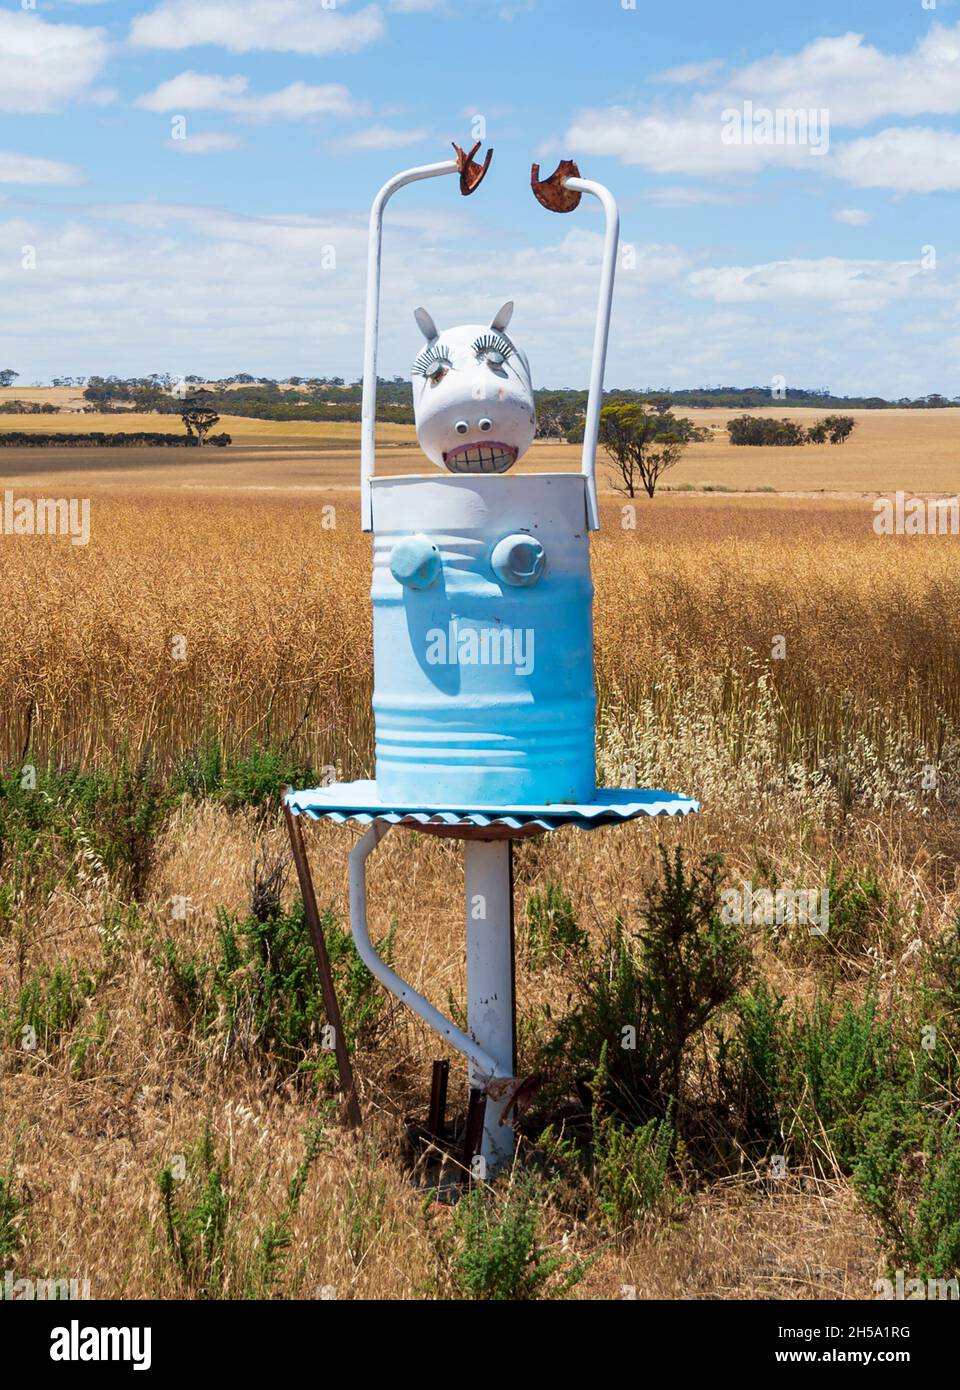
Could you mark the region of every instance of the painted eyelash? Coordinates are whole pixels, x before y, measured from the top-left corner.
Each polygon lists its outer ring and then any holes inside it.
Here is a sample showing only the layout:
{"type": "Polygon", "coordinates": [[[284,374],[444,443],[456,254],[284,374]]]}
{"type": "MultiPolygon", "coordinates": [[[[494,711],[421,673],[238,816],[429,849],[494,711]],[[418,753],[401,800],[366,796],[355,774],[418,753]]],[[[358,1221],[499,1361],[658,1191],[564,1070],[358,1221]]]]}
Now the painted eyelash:
{"type": "Polygon", "coordinates": [[[490,352],[496,352],[502,357],[503,361],[507,361],[516,349],[505,339],[492,334],[485,334],[473,343],[473,349],[478,359],[482,359],[490,352]]]}
{"type": "Polygon", "coordinates": [[[432,374],[431,369],[435,370],[440,367],[448,370],[452,369],[452,363],[450,359],[448,350],[442,345],[434,345],[421,353],[413,364],[413,373],[428,376],[432,374]]]}

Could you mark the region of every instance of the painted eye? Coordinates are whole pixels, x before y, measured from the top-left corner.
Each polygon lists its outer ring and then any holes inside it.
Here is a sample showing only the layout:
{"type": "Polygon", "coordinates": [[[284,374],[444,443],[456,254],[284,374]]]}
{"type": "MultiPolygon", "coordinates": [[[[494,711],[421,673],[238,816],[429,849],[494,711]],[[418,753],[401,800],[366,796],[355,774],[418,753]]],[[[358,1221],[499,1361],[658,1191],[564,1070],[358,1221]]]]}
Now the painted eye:
{"type": "Polygon", "coordinates": [[[455,423],[455,428],[456,432],[461,435],[468,434],[469,426],[467,422],[462,420],[455,423]]]}
{"type": "Polygon", "coordinates": [[[493,422],[488,418],[484,418],[479,421],[479,427],[482,432],[489,432],[492,428],[493,422]]]}
{"type": "Polygon", "coordinates": [[[494,370],[502,367],[516,349],[503,337],[495,334],[484,334],[473,343],[472,347],[478,361],[485,362],[494,370]]]}
{"type": "Polygon", "coordinates": [[[442,345],[436,345],[423,351],[415,361],[412,369],[414,375],[422,375],[434,385],[438,384],[453,367],[448,350],[442,345]]]}

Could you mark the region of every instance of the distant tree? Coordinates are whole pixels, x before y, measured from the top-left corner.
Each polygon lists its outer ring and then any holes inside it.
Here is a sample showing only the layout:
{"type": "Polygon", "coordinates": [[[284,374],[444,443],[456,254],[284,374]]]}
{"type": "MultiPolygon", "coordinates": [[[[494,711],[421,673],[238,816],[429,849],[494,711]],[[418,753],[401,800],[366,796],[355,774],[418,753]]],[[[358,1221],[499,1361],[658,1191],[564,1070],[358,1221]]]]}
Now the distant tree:
{"type": "Polygon", "coordinates": [[[806,442],[808,436],[802,425],[789,419],[773,419],[745,414],[729,421],[727,427],[731,444],[736,445],[775,446],[799,446],[806,442]]]}
{"type": "Polygon", "coordinates": [[[796,421],[787,419],[772,419],[745,414],[727,422],[727,427],[731,444],[738,445],[771,446],[798,446],[806,443],[821,444],[828,442],[835,444],[844,442],[856,425],[853,416],[827,416],[815,421],[807,430],[796,421]]]}
{"type": "Polygon", "coordinates": [[[615,403],[602,408],[599,441],[614,465],[614,488],[632,499],[641,485],[651,499],[662,474],[679,462],[689,438],[690,420],[676,420],[668,410],[647,411],[642,405],[615,403]]]}
{"type": "Polygon", "coordinates": [[[582,411],[563,394],[541,396],[537,402],[537,436],[543,438],[554,438],[558,440],[568,440],[572,432],[577,430],[578,425],[582,425],[582,411]]]}
{"type": "Polygon", "coordinates": [[[0,386],[5,388],[11,386],[14,380],[19,377],[19,373],[12,369],[2,369],[0,372],[0,386]]]}
{"type": "Polygon", "coordinates": [[[200,390],[185,398],[180,405],[180,413],[188,435],[196,441],[197,447],[203,444],[205,435],[219,422],[220,416],[209,404],[210,393],[200,390]]]}
{"type": "Polygon", "coordinates": [[[843,444],[855,428],[855,421],[854,417],[846,415],[827,416],[823,422],[828,431],[831,444],[843,444]]]}

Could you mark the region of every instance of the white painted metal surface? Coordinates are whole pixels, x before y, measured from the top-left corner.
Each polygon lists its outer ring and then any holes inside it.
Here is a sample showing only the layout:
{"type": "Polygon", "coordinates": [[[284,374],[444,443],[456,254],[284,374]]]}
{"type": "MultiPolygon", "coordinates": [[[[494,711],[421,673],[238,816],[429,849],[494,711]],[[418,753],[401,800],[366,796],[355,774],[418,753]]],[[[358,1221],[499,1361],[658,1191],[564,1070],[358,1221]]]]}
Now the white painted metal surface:
{"type": "Polygon", "coordinates": [[[585,423],[581,470],[587,479],[587,504],[590,530],[598,530],[600,526],[596,481],[596,456],[608,340],[611,316],[619,232],[619,210],[612,194],[605,186],[590,180],[570,177],[563,180],[564,186],[574,191],[591,194],[600,201],[605,217],[605,234],[587,413],[585,423]]]}
{"type": "Polygon", "coordinates": [[[391,828],[387,824],[376,823],[358,840],[349,857],[349,891],[352,934],[359,955],[374,977],[458,1051],[467,1058],[474,1074],[485,1082],[493,1077],[510,1077],[510,1066],[503,1072],[497,1062],[482,1046],[462,1032],[384,962],[375,949],[369,935],[366,912],[366,860],[391,828]]]}
{"type": "MultiPolygon", "coordinates": [[[[508,840],[487,841],[472,839],[464,841],[464,855],[467,962],[468,1028],[483,1051],[494,1059],[500,1075],[514,1075],[514,968],[511,851],[508,840]]],[[[473,1159],[475,1175],[483,1179],[513,1160],[514,1130],[509,1120],[501,1124],[504,1103],[491,1098],[487,1101],[479,1164],[473,1159]]],[[[480,1068],[470,1063],[470,1086],[481,1086],[485,1083],[480,1068]]]]}
{"type": "Polygon", "coordinates": [[[391,197],[401,188],[410,183],[458,172],[458,160],[453,159],[434,164],[417,167],[401,172],[388,181],[378,192],[371,207],[367,271],[361,428],[361,522],[363,531],[371,530],[370,481],[375,471],[375,436],[382,245],[382,226],[384,210],[391,197]]]}

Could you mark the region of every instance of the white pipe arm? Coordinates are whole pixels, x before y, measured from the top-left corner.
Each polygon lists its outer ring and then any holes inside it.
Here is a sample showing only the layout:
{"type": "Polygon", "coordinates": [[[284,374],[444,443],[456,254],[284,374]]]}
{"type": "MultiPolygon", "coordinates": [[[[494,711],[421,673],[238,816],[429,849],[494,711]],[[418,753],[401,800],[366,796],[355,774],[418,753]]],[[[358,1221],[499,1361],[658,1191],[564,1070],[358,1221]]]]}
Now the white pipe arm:
{"type": "Polygon", "coordinates": [[[381,273],[382,229],[384,208],[395,192],[409,183],[458,172],[460,166],[455,158],[435,164],[413,168],[395,175],[378,192],[371,206],[366,290],[363,379],[361,417],[361,525],[365,532],[373,529],[370,481],[375,471],[375,438],[381,273]]]}
{"type": "Polygon", "coordinates": [[[484,1081],[509,1075],[474,1041],[459,1029],[385,963],[375,950],[369,935],[366,916],[366,860],[391,828],[379,821],[373,824],[356,843],[349,856],[349,893],[352,934],[357,951],[366,966],[385,988],[396,996],[454,1048],[474,1064],[484,1081]]]}
{"type": "Polygon", "coordinates": [[[619,213],[615,199],[606,187],[593,181],[575,177],[566,177],[562,186],[575,192],[588,193],[600,200],[605,216],[605,236],[587,412],[585,423],[581,471],[586,478],[588,526],[592,530],[598,530],[600,525],[596,480],[596,457],[607,348],[610,324],[619,234],[619,213]]]}

